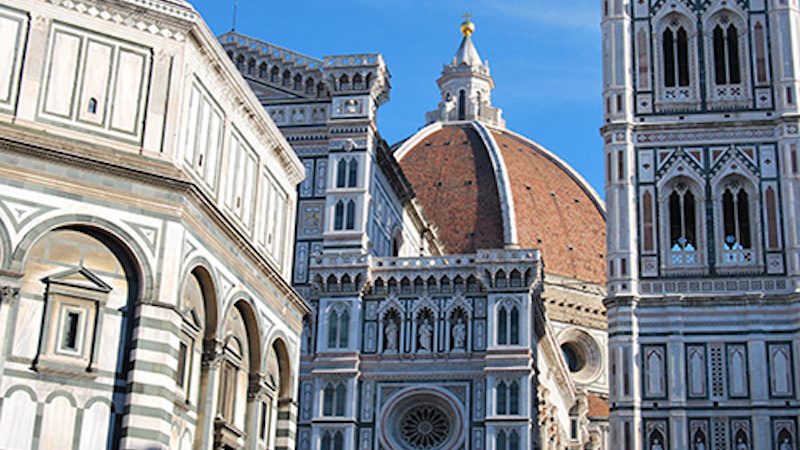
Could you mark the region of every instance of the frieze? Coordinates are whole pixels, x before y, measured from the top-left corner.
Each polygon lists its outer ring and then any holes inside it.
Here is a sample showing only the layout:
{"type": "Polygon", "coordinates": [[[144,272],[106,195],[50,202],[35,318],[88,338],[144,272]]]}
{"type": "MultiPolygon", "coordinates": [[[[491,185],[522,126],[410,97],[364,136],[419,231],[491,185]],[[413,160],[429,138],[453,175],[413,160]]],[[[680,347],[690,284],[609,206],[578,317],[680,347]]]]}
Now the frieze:
{"type": "Polygon", "coordinates": [[[642,281],[640,286],[641,294],[701,294],[728,293],[757,292],[761,291],[774,292],[789,292],[790,288],[785,279],[777,279],[764,278],[760,279],[727,279],[705,280],[676,280],[642,281]]]}
{"type": "Polygon", "coordinates": [[[191,8],[154,0],[127,0],[136,7],[128,9],[115,7],[113,2],[84,0],[80,2],[69,0],[48,0],[49,3],[83,14],[117,24],[123,25],[180,42],[185,42],[188,30],[196,19],[195,14],[191,8]],[[166,25],[165,15],[171,18],[173,23],[166,25]],[[148,10],[144,15],[141,8],[148,10]],[[179,20],[183,22],[182,26],[178,24],[179,20]],[[150,15],[159,17],[146,17],[150,15]]]}
{"type": "Polygon", "coordinates": [[[699,141],[713,141],[737,139],[771,139],[775,137],[775,130],[771,127],[766,129],[745,129],[710,131],[684,131],[668,132],[664,131],[658,132],[636,132],[636,143],[655,143],[676,142],[699,141]]]}

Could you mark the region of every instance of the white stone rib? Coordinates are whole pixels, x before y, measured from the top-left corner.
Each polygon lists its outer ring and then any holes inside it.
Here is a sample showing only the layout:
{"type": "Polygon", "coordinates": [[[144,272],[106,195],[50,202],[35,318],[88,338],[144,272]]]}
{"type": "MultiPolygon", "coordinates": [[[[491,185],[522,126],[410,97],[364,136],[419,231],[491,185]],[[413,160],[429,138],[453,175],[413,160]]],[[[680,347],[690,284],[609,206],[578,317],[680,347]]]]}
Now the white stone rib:
{"type": "Polygon", "coordinates": [[[478,121],[474,121],[470,123],[478,133],[487,149],[493,168],[499,194],[504,225],[504,246],[507,248],[514,248],[519,246],[514,204],[510,181],[505,163],[500,150],[491,132],[486,125],[478,121]]]}

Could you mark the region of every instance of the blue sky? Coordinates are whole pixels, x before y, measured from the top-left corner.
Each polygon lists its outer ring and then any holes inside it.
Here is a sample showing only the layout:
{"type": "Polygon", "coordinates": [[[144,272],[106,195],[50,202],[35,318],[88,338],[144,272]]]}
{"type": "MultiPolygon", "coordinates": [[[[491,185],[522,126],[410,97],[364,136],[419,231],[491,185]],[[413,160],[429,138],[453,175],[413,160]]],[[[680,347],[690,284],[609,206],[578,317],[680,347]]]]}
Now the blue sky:
{"type": "MultiPolygon", "coordinates": [[[[496,85],[492,103],[502,108],[509,128],[540,143],[570,163],[603,195],[602,142],[598,130],[602,120],[599,13],[600,2],[595,0],[239,0],[236,31],[315,57],[337,54],[362,53],[382,53],[392,76],[391,100],[378,110],[380,132],[388,142],[393,143],[406,137],[424,125],[424,112],[434,109],[439,98],[436,82],[443,64],[452,58],[461,38],[458,28],[464,12],[470,12],[477,27],[473,39],[483,59],[488,59],[496,85]]],[[[217,35],[230,30],[232,23],[233,0],[190,0],[217,35]]]]}

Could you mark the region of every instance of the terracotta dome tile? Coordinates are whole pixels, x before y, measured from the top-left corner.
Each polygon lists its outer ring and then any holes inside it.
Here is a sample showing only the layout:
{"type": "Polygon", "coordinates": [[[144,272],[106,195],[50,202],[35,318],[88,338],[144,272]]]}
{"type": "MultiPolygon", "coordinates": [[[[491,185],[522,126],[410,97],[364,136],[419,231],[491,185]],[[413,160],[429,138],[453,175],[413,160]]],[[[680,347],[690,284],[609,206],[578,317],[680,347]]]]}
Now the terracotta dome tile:
{"type": "MultiPolygon", "coordinates": [[[[605,221],[602,207],[589,188],[563,163],[548,152],[527,140],[507,131],[491,128],[491,132],[504,161],[513,201],[518,243],[522,248],[536,248],[541,250],[546,272],[599,284],[605,283],[605,221]]],[[[473,125],[464,123],[444,126],[424,137],[403,153],[399,162],[405,174],[413,186],[426,217],[439,227],[439,236],[448,253],[469,253],[488,248],[502,248],[505,242],[501,200],[489,152],[473,125]]]]}

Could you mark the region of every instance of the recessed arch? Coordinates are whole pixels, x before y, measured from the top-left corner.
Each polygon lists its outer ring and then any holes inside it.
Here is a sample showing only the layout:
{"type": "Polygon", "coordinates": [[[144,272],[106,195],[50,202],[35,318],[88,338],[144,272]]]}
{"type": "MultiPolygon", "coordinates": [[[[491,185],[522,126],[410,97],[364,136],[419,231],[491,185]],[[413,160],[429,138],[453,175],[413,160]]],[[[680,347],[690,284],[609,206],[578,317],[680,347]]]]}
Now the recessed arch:
{"type": "Polygon", "coordinates": [[[137,301],[146,301],[154,298],[156,288],[151,264],[147,254],[132,234],[113,222],[95,216],[85,215],[67,215],[50,218],[29,229],[11,254],[8,269],[17,272],[22,272],[30,249],[42,238],[50,232],[59,229],[69,229],[85,233],[112,247],[120,253],[121,260],[130,263],[126,270],[133,270],[138,282],[138,290],[137,301]]]}
{"type": "Polygon", "coordinates": [[[292,383],[292,370],[290,353],[284,337],[278,336],[273,339],[269,346],[270,351],[274,353],[278,366],[278,393],[279,399],[292,399],[294,390],[292,383]]]}
{"type": "Polygon", "coordinates": [[[261,328],[258,317],[250,296],[244,293],[237,293],[232,298],[236,299],[230,303],[224,314],[216,334],[224,339],[224,328],[226,323],[230,318],[232,310],[236,309],[242,317],[247,335],[249,371],[253,374],[261,372],[263,368],[261,354],[261,328]]]}
{"type": "MultiPolygon", "coordinates": [[[[214,337],[218,328],[219,306],[217,286],[218,285],[211,263],[203,257],[195,257],[185,266],[188,267],[181,278],[180,290],[183,290],[187,279],[190,275],[196,277],[199,283],[203,299],[204,315],[204,323],[202,324],[204,328],[204,338],[209,339],[214,337]]],[[[183,291],[178,295],[182,303],[178,306],[183,308],[183,291]]]]}

